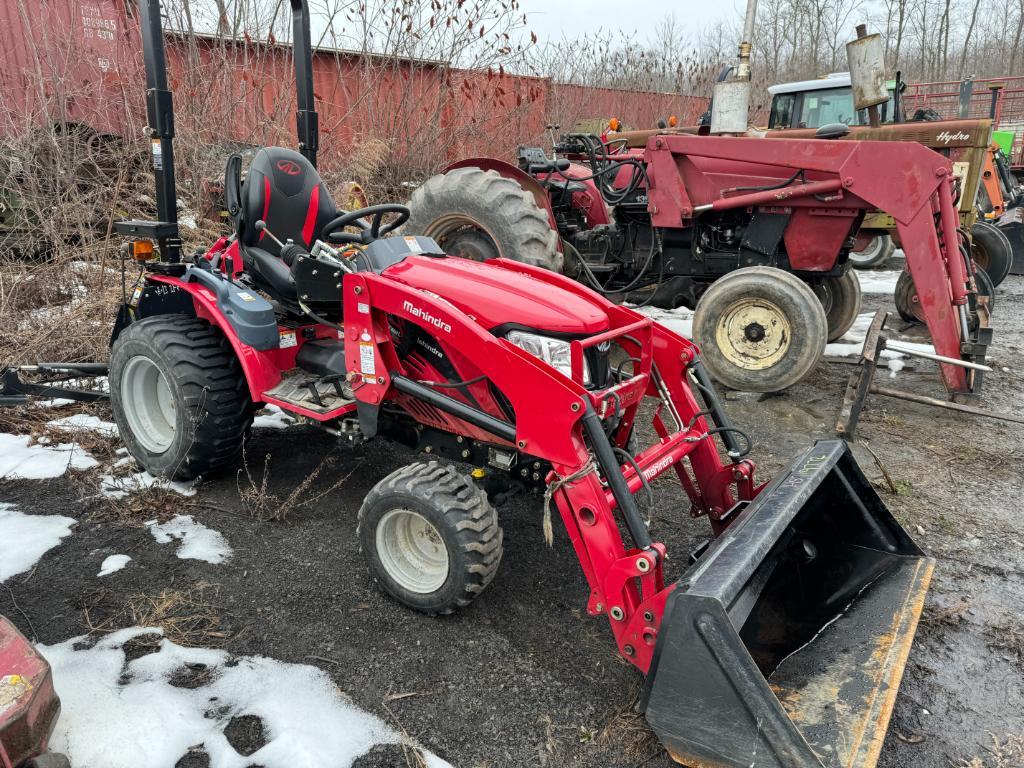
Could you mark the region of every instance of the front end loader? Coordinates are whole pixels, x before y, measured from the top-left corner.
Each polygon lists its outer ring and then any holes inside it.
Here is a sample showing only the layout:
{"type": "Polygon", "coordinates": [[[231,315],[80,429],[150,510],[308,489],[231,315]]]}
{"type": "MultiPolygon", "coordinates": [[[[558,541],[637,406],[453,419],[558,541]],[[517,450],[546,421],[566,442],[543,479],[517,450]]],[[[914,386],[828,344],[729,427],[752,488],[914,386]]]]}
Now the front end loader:
{"type": "MultiPolygon", "coordinates": [[[[618,652],[645,677],[642,710],[673,758],[693,766],[871,768],[877,759],[928,584],[932,562],[911,542],[872,489],[842,441],[818,441],[767,485],[756,481],[750,439],[727,418],[694,343],[560,274],[506,258],[480,263],[447,255],[432,239],[415,234],[385,238],[410,215],[404,206],[380,205],[349,212],[337,210],[316,168],[317,133],[310,74],[309,12],[304,0],[292,0],[300,151],[273,146],[259,151],[242,181],[240,157],[228,161],[225,188],[235,230],[187,262],[181,260],[175,219],[170,93],[166,85],[158,0],[139,0],[154,140],[164,161],[158,172],[157,207],[172,218],[118,223],[145,271],[115,326],[109,373],[110,395],[119,431],[134,459],[153,474],[188,479],[234,466],[256,409],[268,403],[351,444],[380,437],[402,441],[430,457],[396,469],[370,490],[359,513],[358,537],[373,579],[401,604],[434,616],[465,608],[494,581],[503,552],[501,523],[493,499],[514,491],[543,491],[545,519],[559,515],[588,584],[587,612],[607,621],[618,652]],[[707,517],[714,540],[681,573],[645,520],[637,498],[666,473],[677,478],[679,519],[707,517]]],[[[822,196],[839,193],[844,175],[824,171],[808,180],[822,196]]],[[[671,173],[658,176],[659,190],[671,191],[671,173]]]]}

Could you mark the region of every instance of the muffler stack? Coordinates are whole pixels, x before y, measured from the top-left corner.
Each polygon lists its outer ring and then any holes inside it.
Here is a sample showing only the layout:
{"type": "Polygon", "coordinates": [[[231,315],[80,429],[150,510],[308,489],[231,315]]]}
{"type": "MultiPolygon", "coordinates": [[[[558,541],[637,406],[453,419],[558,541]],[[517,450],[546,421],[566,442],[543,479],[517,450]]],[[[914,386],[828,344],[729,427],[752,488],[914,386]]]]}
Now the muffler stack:
{"type": "Polygon", "coordinates": [[[667,605],[640,707],[674,759],[689,766],[754,768],[872,768],[877,761],[934,565],[908,537],[862,474],[844,441],[819,441],[755,499],[677,584],[667,605]]]}

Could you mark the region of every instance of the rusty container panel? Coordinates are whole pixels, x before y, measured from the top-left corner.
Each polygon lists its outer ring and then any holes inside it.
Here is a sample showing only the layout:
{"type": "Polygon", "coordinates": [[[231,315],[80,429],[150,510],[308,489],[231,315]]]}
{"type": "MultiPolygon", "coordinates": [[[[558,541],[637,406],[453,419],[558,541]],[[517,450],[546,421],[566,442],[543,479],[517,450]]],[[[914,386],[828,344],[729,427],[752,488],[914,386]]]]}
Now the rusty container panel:
{"type": "Polygon", "coordinates": [[[118,0],[0,0],[0,92],[3,96],[0,112],[0,133],[17,130],[27,124],[83,123],[105,133],[120,133],[121,129],[112,106],[123,103],[122,84],[141,89],[141,80],[136,79],[139,57],[132,42],[137,24],[127,13],[128,4],[118,0]]]}

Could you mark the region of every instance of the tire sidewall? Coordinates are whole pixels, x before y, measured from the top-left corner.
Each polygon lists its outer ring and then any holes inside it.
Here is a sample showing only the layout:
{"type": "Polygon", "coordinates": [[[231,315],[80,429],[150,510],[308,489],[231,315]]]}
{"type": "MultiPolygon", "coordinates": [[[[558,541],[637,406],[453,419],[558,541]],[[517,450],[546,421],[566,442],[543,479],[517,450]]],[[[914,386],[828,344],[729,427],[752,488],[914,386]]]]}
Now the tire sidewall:
{"type": "Polygon", "coordinates": [[[1012,246],[1007,236],[997,226],[986,221],[979,221],[974,224],[971,231],[972,251],[972,258],[975,244],[986,252],[988,260],[988,265],[977,265],[985,269],[994,287],[999,285],[1009,273],[1012,265],[1012,246]]]}
{"type": "Polygon", "coordinates": [[[127,327],[115,341],[111,354],[109,380],[112,409],[121,437],[129,452],[141,466],[155,476],[172,477],[186,457],[195,432],[195,426],[191,410],[186,405],[186,398],[182,383],[173,374],[172,366],[158,346],[142,338],[145,320],[127,327]],[[145,448],[134,435],[125,415],[122,400],[122,379],[127,363],[136,356],[143,356],[154,363],[164,378],[175,404],[175,435],[168,449],[161,453],[154,453],[145,448]]]}
{"type": "Polygon", "coordinates": [[[465,597],[465,586],[462,577],[470,565],[461,546],[454,527],[442,511],[407,492],[391,493],[385,496],[374,497],[372,492],[360,513],[359,524],[359,540],[360,546],[369,563],[372,578],[383,587],[386,592],[400,602],[421,611],[432,614],[447,612],[461,599],[465,597]],[[447,550],[449,569],[445,582],[438,590],[428,594],[414,592],[402,586],[388,574],[377,551],[376,536],[378,526],[385,514],[393,509],[406,509],[422,515],[436,530],[447,550]]]}
{"type": "Polygon", "coordinates": [[[738,270],[715,282],[701,297],[694,315],[693,335],[708,369],[721,384],[740,391],[768,392],[784,390],[802,380],[823,358],[827,333],[827,318],[819,300],[810,287],[794,276],[777,269],[756,267],[738,270]],[[760,370],[746,370],[729,361],[719,349],[715,340],[715,331],[725,311],[738,300],[757,296],[771,301],[787,316],[791,331],[790,346],[783,358],[776,364],[760,370]],[[778,283],[772,284],[765,276],[778,278],[778,283]]]}

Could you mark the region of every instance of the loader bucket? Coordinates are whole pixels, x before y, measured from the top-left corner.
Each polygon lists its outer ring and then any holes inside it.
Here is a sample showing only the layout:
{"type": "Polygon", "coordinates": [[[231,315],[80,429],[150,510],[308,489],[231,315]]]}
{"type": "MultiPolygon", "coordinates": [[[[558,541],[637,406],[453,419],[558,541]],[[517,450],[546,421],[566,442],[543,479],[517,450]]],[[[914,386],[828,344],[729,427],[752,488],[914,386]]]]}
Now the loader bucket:
{"type": "Polygon", "coordinates": [[[934,565],[899,526],[863,475],[843,441],[819,441],[760,493],[677,584],[669,596],[640,705],[650,724],[675,760],[689,766],[752,768],[872,768],[876,764],[934,565]]]}

